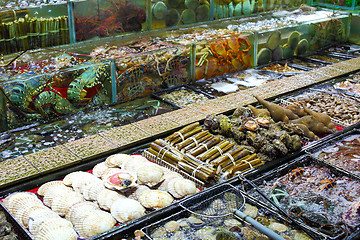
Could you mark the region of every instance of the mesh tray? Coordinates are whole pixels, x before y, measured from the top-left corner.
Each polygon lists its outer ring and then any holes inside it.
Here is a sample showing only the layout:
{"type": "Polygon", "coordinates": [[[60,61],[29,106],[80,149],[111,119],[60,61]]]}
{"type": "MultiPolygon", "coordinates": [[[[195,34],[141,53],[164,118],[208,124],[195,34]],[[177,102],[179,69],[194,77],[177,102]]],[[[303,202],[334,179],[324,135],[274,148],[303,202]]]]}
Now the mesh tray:
{"type": "MultiPolygon", "coordinates": [[[[247,177],[253,179],[253,183],[263,190],[262,184],[263,185],[265,181],[271,181],[287,174],[293,170],[300,168],[300,167],[316,165],[328,168],[332,176],[339,177],[344,177],[359,181],[360,179],[359,177],[333,165],[327,163],[323,161],[319,161],[318,159],[314,158],[310,155],[304,155],[306,156],[299,157],[272,170],[267,172],[264,172],[261,177],[253,176],[247,177]]],[[[344,232],[335,236],[331,236],[327,234],[320,232],[314,227],[308,225],[298,219],[291,216],[283,216],[287,217],[298,224],[303,226],[312,231],[316,235],[323,239],[330,239],[332,240],[345,239],[346,233],[344,232]]],[[[252,196],[259,197],[263,202],[271,204],[267,200],[263,198],[253,189],[248,185],[239,180],[235,180],[231,183],[235,185],[242,185],[243,191],[252,196]]],[[[355,228],[354,232],[348,233],[351,234],[358,231],[359,226],[355,228]]],[[[276,203],[272,200],[271,208],[273,208],[275,212],[276,210],[272,205],[276,203]]]]}
{"type": "MultiPolygon", "coordinates": [[[[191,239],[190,234],[192,230],[196,231],[205,226],[223,226],[223,221],[228,218],[221,218],[207,217],[203,215],[197,215],[188,210],[184,209],[161,220],[150,224],[142,229],[147,239],[152,239],[151,234],[154,230],[159,229],[164,226],[164,224],[170,221],[176,221],[193,216],[202,220],[204,222],[198,225],[194,224],[190,224],[191,229],[185,230],[187,234],[187,239],[191,239]]],[[[192,196],[190,202],[189,199],[191,198],[186,199],[187,205],[192,205],[193,202],[195,206],[189,206],[197,212],[205,210],[206,212],[211,207],[210,205],[219,200],[219,196],[224,195],[232,192],[234,187],[231,185],[226,183],[224,184],[219,184],[213,187],[207,189],[199,193],[192,196]]],[[[312,238],[319,239],[316,235],[311,235],[314,234],[296,223],[290,221],[276,212],[265,204],[249,196],[244,195],[245,203],[255,206],[258,210],[258,217],[265,217],[268,219],[272,218],[279,222],[288,226],[292,228],[292,229],[303,230],[309,234],[312,238]]],[[[232,216],[238,220],[242,221],[234,215],[230,214],[230,218],[232,216]]],[[[243,211],[245,207],[240,207],[239,210],[243,211]]],[[[252,226],[247,223],[242,226],[252,226]]],[[[182,205],[183,201],[178,204],[182,205]]],[[[174,234],[168,234],[169,236],[174,234]]]]}

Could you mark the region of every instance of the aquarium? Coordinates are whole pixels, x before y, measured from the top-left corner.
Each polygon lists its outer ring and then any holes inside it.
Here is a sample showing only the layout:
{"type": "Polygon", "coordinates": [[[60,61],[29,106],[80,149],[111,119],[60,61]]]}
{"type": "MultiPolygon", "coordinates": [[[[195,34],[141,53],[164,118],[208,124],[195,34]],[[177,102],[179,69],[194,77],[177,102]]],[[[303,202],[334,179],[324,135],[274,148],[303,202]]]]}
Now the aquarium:
{"type": "Polygon", "coordinates": [[[336,1],[328,0],[312,0],[312,5],[317,6],[329,8],[347,10],[353,10],[358,9],[360,8],[360,4],[358,0],[334,0],[336,1]]]}
{"type": "Polygon", "coordinates": [[[4,10],[0,12],[0,54],[6,54],[23,51],[25,50],[41,48],[65,44],[69,43],[69,33],[67,9],[67,4],[59,4],[57,5],[49,5],[38,8],[27,8],[16,10],[4,10]]]}
{"type": "Polygon", "coordinates": [[[74,17],[76,41],[81,41],[101,37],[108,37],[114,35],[138,32],[145,30],[146,16],[145,0],[124,1],[122,0],[88,0],[90,1],[74,2],[74,17]]]}

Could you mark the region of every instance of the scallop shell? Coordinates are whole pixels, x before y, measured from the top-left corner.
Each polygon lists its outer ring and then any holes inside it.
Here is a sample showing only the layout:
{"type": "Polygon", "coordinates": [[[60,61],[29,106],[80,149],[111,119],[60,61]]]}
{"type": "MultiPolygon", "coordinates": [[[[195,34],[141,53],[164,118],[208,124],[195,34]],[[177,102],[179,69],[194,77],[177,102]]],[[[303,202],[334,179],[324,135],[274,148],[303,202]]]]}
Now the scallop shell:
{"type": "Polygon", "coordinates": [[[65,186],[63,182],[61,181],[52,181],[48,182],[44,184],[42,184],[39,188],[37,192],[38,195],[43,196],[44,196],[47,190],[52,188],[53,187],[61,186],[65,186]]]}
{"type": "Polygon", "coordinates": [[[37,201],[33,200],[22,203],[24,204],[19,205],[19,208],[13,213],[15,218],[22,226],[26,226],[27,225],[28,217],[28,211],[33,208],[43,208],[45,207],[43,203],[38,199],[37,201]],[[23,220],[24,218],[24,222],[23,220]]]}
{"type": "Polygon", "coordinates": [[[57,215],[57,214],[47,207],[43,205],[36,205],[34,206],[24,207],[21,212],[22,213],[18,212],[17,216],[15,217],[20,223],[20,224],[26,228],[28,228],[29,218],[30,220],[30,214],[31,214],[35,211],[37,211],[41,209],[46,209],[43,211],[50,211],[57,215]]]}
{"type": "Polygon", "coordinates": [[[73,191],[72,188],[68,187],[64,186],[66,185],[60,186],[62,185],[55,186],[54,184],[54,186],[50,188],[46,191],[44,196],[43,197],[43,202],[46,206],[51,207],[51,206],[53,199],[54,198],[58,195],[62,195],[67,194],[70,190],[71,192],[73,191]]]}
{"type": "Polygon", "coordinates": [[[171,171],[167,171],[169,172],[165,172],[164,177],[164,181],[159,185],[158,189],[161,190],[167,191],[168,187],[168,183],[173,179],[175,178],[179,178],[183,179],[183,177],[178,173],[171,171]]]}
{"type": "Polygon", "coordinates": [[[20,200],[25,199],[36,198],[37,200],[37,196],[33,193],[29,192],[14,192],[16,193],[12,193],[5,198],[4,197],[3,203],[6,208],[12,213],[14,208],[17,209],[17,204],[20,200]]]}
{"type": "Polygon", "coordinates": [[[51,206],[51,209],[57,213],[61,216],[64,216],[67,210],[74,204],[79,202],[83,202],[84,200],[83,196],[79,193],[72,191],[70,191],[66,194],[62,195],[58,195],[54,198],[53,199],[51,206]]]}
{"type": "Polygon", "coordinates": [[[78,235],[77,234],[73,228],[73,225],[68,220],[58,217],[60,218],[52,218],[44,221],[39,225],[35,234],[34,235],[36,240],[41,239],[47,240],[56,239],[62,240],[65,239],[77,239],[78,235]]]}
{"type": "Polygon", "coordinates": [[[158,184],[165,179],[162,177],[164,176],[164,172],[162,168],[154,164],[149,164],[151,165],[146,164],[138,168],[136,173],[139,184],[142,184],[152,187],[158,184]]]}
{"type": "Polygon", "coordinates": [[[105,161],[105,163],[107,167],[118,167],[122,165],[125,162],[132,159],[132,157],[130,155],[126,154],[116,154],[109,156],[105,161]]]}
{"type": "Polygon", "coordinates": [[[123,169],[131,172],[135,172],[136,173],[138,168],[144,164],[146,164],[150,162],[145,158],[139,155],[133,155],[132,158],[122,164],[121,167],[123,169]]]}
{"type": "Polygon", "coordinates": [[[75,229],[79,234],[81,238],[82,237],[88,238],[101,233],[107,231],[115,226],[116,222],[116,221],[111,214],[101,210],[94,210],[89,213],[85,218],[83,218],[80,222],[74,223],[75,229]]]}
{"type": "Polygon", "coordinates": [[[136,175],[131,172],[119,169],[120,170],[114,169],[110,170],[109,168],[104,174],[102,177],[105,187],[109,189],[118,190],[125,190],[136,186],[137,185],[136,180],[137,182],[137,178],[136,175]]]}
{"type": "Polygon", "coordinates": [[[102,174],[103,174],[105,170],[109,168],[106,164],[105,162],[101,162],[101,163],[96,164],[93,169],[92,171],[93,175],[94,175],[100,178],[102,174]]]}
{"type": "Polygon", "coordinates": [[[141,194],[145,191],[150,190],[150,188],[144,185],[139,185],[135,188],[134,188],[130,195],[128,196],[131,200],[132,199],[139,201],[139,198],[141,194]]]}
{"type": "Polygon", "coordinates": [[[40,226],[46,222],[52,222],[60,220],[61,222],[62,218],[59,215],[49,209],[41,209],[34,211],[29,215],[29,220],[28,224],[29,230],[32,235],[36,235],[37,234],[40,227],[40,226]]]}
{"type": "Polygon", "coordinates": [[[104,183],[100,180],[100,182],[95,182],[87,187],[88,188],[84,188],[83,193],[85,199],[88,200],[92,200],[96,201],[97,199],[98,194],[103,190],[105,189],[104,183]]]}
{"type": "Polygon", "coordinates": [[[100,207],[101,208],[105,210],[110,210],[112,204],[117,200],[122,198],[126,198],[125,196],[115,191],[107,189],[104,189],[99,193],[97,197],[97,201],[100,207]]]}
{"type": "Polygon", "coordinates": [[[66,212],[65,214],[65,218],[73,223],[75,223],[80,220],[78,219],[83,219],[89,212],[94,210],[98,210],[99,208],[96,203],[95,203],[87,201],[83,202],[80,202],[76,203],[69,208],[66,212]]]}
{"type": "Polygon", "coordinates": [[[182,178],[175,178],[171,180],[170,180],[167,187],[168,187],[167,190],[174,198],[182,198],[186,196],[191,195],[199,191],[196,187],[195,183],[190,180],[182,178]]]}
{"type": "Polygon", "coordinates": [[[81,177],[77,177],[73,178],[72,182],[72,186],[75,192],[83,193],[84,190],[82,189],[86,188],[87,185],[92,184],[92,183],[100,180],[101,181],[99,178],[92,174],[88,173],[86,174],[81,174],[81,177]]]}
{"type": "Polygon", "coordinates": [[[84,176],[86,177],[88,175],[92,175],[91,173],[80,171],[77,171],[70,173],[65,176],[63,180],[63,183],[67,186],[72,186],[74,180],[76,179],[83,178],[84,176]]]}
{"type": "Polygon", "coordinates": [[[142,193],[139,198],[139,202],[146,208],[152,209],[157,208],[161,208],[170,205],[173,201],[174,200],[172,196],[168,193],[164,191],[158,190],[147,190],[142,193]]]}
{"type": "Polygon", "coordinates": [[[138,201],[131,199],[127,198],[123,198],[115,201],[112,205],[110,210],[111,214],[118,222],[123,223],[127,222],[145,215],[145,209],[138,201]]]}

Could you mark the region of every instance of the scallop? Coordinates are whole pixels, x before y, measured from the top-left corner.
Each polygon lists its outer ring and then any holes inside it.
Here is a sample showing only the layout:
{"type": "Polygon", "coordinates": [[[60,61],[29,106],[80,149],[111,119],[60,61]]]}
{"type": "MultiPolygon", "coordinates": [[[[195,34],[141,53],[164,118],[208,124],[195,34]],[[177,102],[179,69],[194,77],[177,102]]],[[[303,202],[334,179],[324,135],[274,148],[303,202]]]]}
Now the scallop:
{"type": "MultiPolygon", "coordinates": [[[[29,225],[29,230],[32,235],[36,235],[38,232],[40,228],[40,226],[45,226],[45,224],[50,224],[47,222],[53,223],[57,221],[61,221],[66,219],[63,219],[58,215],[54,212],[52,210],[52,213],[45,211],[47,210],[43,210],[41,211],[37,211],[32,214],[30,214],[29,222],[28,227],[29,225]]],[[[65,224],[70,223],[71,227],[72,227],[72,225],[68,220],[65,224]]]]}
{"type": "Polygon", "coordinates": [[[73,225],[67,220],[59,217],[58,219],[54,218],[52,218],[42,222],[38,227],[36,233],[34,233],[35,239],[39,239],[48,240],[57,239],[61,240],[66,239],[77,239],[78,235],[77,234],[73,228],[73,225]]]}
{"type": "Polygon", "coordinates": [[[23,202],[24,201],[31,199],[38,199],[36,195],[34,193],[28,192],[16,192],[7,196],[3,201],[4,206],[12,213],[14,214],[14,213],[18,208],[20,203],[20,206],[23,202]]]}
{"type": "Polygon", "coordinates": [[[183,180],[183,177],[178,173],[172,171],[168,171],[164,173],[164,181],[159,185],[158,189],[161,190],[167,191],[168,189],[168,184],[172,179],[177,178],[182,178],[183,180]]]}
{"type": "Polygon", "coordinates": [[[63,182],[61,181],[51,181],[41,185],[38,190],[37,193],[38,194],[41,196],[44,196],[47,190],[52,188],[54,187],[61,186],[59,187],[65,186],[63,182]]]}
{"type": "Polygon", "coordinates": [[[152,187],[158,184],[165,179],[162,177],[164,176],[164,172],[162,168],[154,164],[145,164],[138,168],[136,173],[139,184],[148,185],[146,186],[152,187]]]}
{"type": "Polygon", "coordinates": [[[92,174],[88,173],[89,174],[82,175],[81,177],[77,177],[73,178],[72,182],[72,186],[75,192],[83,193],[85,188],[93,183],[97,181],[101,181],[99,178],[92,174]]]}
{"type": "Polygon", "coordinates": [[[107,231],[115,226],[116,222],[116,221],[112,216],[110,213],[100,210],[93,210],[84,218],[77,222],[74,222],[75,230],[79,233],[80,237],[88,238],[101,233],[107,231]]]}
{"type": "Polygon", "coordinates": [[[105,187],[109,189],[118,190],[126,190],[130,188],[134,187],[138,184],[136,183],[137,179],[136,175],[131,172],[119,169],[114,169],[112,170],[108,169],[104,174],[102,177],[105,187]]]}
{"type": "Polygon", "coordinates": [[[175,198],[182,198],[186,196],[191,195],[199,191],[196,187],[195,183],[190,180],[182,178],[175,178],[170,181],[169,182],[167,187],[168,187],[167,191],[175,198]]]}
{"type": "Polygon", "coordinates": [[[92,170],[92,174],[96,176],[97,177],[101,178],[101,176],[104,172],[105,170],[109,168],[106,164],[105,162],[101,162],[97,164],[96,164],[92,170]]]}
{"type": "Polygon", "coordinates": [[[45,207],[41,201],[39,200],[41,202],[37,202],[27,203],[21,206],[14,214],[15,219],[23,226],[26,227],[28,223],[29,217],[28,219],[28,214],[30,210],[36,208],[34,209],[41,208],[45,208],[45,207]]]}
{"type": "Polygon", "coordinates": [[[43,202],[46,206],[51,207],[53,200],[57,195],[64,195],[68,193],[69,192],[73,192],[73,190],[69,187],[58,185],[60,186],[55,186],[50,189],[50,188],[47,190],[43,198],[43,202]]]}
{"type": "Polygon", "coordinates": [[[85,183],[84,184],[81,188],[81,192],[86,200],[96,200],[96,195],[97,197],[98,192],[105,188],[104,184],[102,180],[98,178],[94,179],[92,179],[92,180],[85,183]]]}
{"type": "Polygon", "coordinates": [[[116,154],[109,156],[105,161],[106,167],[120,167],[124,162],[134,159],[130,156],[132,155],[124,154],[116,154]]]}
{"type": "Polygon", "coordinates": [[[117,200],[122,198],[126,198],[125,196],[115,191],[107,189],[103,189],[99,194],[98,193],[97,200],[99,207],[105,210],[110,210],[111,207],[113,203],[117,200]]]}
{"type": "Polygon", "coordinates": [[[134,172],[136,173],[138,168],[144,164],[146,164],[150,162],[145,158],[139,155],[133,155],[132,158],[127,161],[126,161],[122,164],[121,168],[128,171],[134,172]]]}
{"type": "Polygon", "coordinates": [[[139,201],[139,198],[141,194],[145,191],[150,190],[150,188],[144,185],[139,185],[137,186],[133,189],[131,193],[128,197],[131,199],[133,199],[139,201]]]}
{"type": "Polygon", "coordinates": [[[67,210],[74,204],[79,202],[83,202],[84,200],[83,196],[79,193],[73,191],[69,191],[66,195],[57,195],[53,200],[51,205],[51,209],[57,213],[61,216],[64,216],[67,210]]]}
{"type": "Polygon", "coordinates": [[[96,203],[91,202],[87,201],[83,201],[85,202],[79,202],[74,204],[67,210],[65,214],[65,218],[73,223],[77,221],[79,220],[77,219],[83,219],[90,211],[94,210],[98,210],[99,208],[96,203]]]}
{"type": "Polygon", "coordinates": [[[164,191],[158,190],[147,190],[142,193],[139,198],[139,202],[146,208],[152,209],[161,208],[170,205],[173,201],[174,200],[172,196],[168,193],[164,191]]]}
{"type": "Polygon", "coordinates": [[[70,173],[65,176],[63,180],[63,183],[67,186],[72,186],[73,181],[78,178],[82,178],[84,176],[89,175],[87,174],[93,175],[87,172],[80,171],[76,171],[71,173],[70,173]]]}
{"type": "Polygon", "coordinates": [[[118,222],[123,223],[127,222],[145,215],[145,209],[138,201],[131,199],[127,198],[123,198],[115,201],[112,205],[110,210],[111,214],[118,222]]]}

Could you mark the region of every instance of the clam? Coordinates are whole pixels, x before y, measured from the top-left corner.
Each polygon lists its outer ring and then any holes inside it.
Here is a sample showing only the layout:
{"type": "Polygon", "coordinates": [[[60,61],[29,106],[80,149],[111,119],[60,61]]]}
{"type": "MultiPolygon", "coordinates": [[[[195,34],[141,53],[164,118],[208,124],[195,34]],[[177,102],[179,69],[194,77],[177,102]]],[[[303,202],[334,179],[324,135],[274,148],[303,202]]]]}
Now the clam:
{"type": "Polygon", "coordinates": [[[127,222],[145,215],[145,209],[138,201],[131,199],[126,198],[122,198],[117,200],[112,204],[112,205],[110,210],[111,214],[118,222],[123,223],[127,222]]]}
{"type": "Polygon", "coordinates": [[[169,232],[177,232],[180,228],[180,224],[176,221],[170,221],[168,222],[164,225],[164,228],[169,232]]]}
{"type": "Polygon", "coordinates": [[[146,186],[152,187],[158,184],[165,179],[162,177],[164,176],[164,172],[162,168],[154,164],[145,164],[138,168],[136,173],[139,184],[148,185],[146,186]]]}
{"type": "Polygon", "coordinates": [[[108,169],[103,175],[102,177],[105,187],[109,189],[118,190],[126,190],[133,187],[137,185],[136,180],[137,182],[137,178],[136,175],[131,172],[125,170],[117,169],[111,169],[113,170],[108,169]]]}
{"type": "Polygon", "coordinates": [[[158,190],[147,190],[142,193],[139,198],[139,202],[146,208],[153,209],[157,208],[161,208],[170,205],[173,201],[173,197],[168,193],[164,191],[158,190]]]}
{"type": "Polygon", "coordinates": [[[64,216],[66,212],[72,205],[76,203],[85,201],[82,195],[81,194],[74,191],[68,191],[67,193],[63,195],[63,194],[55,196],[52,201],[51,205],[51,209],[55,212],[59,214],[60,216],[64,216]]]}
{"type": "Polygon", "coordinates": [[[119,167],[125,162],[133,159],[131,155],[125,154],[116,154],[109,156],[105,161],[105,165],[108,167],[119,167]]]}
{"type": "Polygon", "coordinates": [[[51,187],[61,186],[65,186],[63,182],[64,181],[52,181],[48,182],[44,184],[43,184],[38,188],[37,193],[38,194],[41,196],[44,196],[47,190],[53,188],[51,187]]]}
{"type": "Polygon", "coordinates": [[[170,180],[167,186],[167,191],[175,198],[182,198],[186,196],[191,195],[199,191],[196,187],[195,183],[190,180],[182,178],[175,178],[171,180],[170,180]]]}
{"type": "Polygon", "coordinates": [[[231,219],[226,219],[224,220],[224,224],[226,228],[230,229],[234,227],[240,227],[240,228],[242,227],[242,223],[238,220],[234,218],[229,218],[231,219]]]}
{"type": "Polygon", "coordinates": [[[100,178],[102,174],[103,174],[105,170],[109,168],[106,164],[105,162],[101,162],[101,163],[96,164],[93,169],[92,171],[93,175],[94,175],[100,178]]]}
{"type": "Polygon", "coordinates": [[[98,193],[97,200],[99,207],[105,210],[110,210],[112,204],[117,200],[122,198],[126,198],[125,196],[115,191],[104,188],[99,194],[98,193]]]}
{"type": "Polygon", "coordinates": [[[256,218],[256,217],[258,213],[258,208],[249,204],[246,203],[244,206],[245,210],[244,208],[243,213],[244,213],[252,218],[256,218]]]}
{"type": "Polygon", "coordinates": [[[282,233],[288,231],[289,229],[286,225],[276,222],[271,222],[268,227],[270,229],[278,233],[282,233]]]}
{"type": "Polygon", "coordinates": [[[150,236],[153,238],[157,238],[156,239],[160,237],[165,237],[167,235],[167,231],[165,227],[161,227],[157,228],[151,232],[150,236]]]}
{"type": "Polygon", "coordinates": [[[215,240],[216,238],[215,239],[215,234],[214,234],[216,230],[214,227],[210,226],[206,226],[198,230],[194,233],[196,237],[201,238],[199,239],[215,240]]]}
{"type": "Polygon", "coordinates": [[[116,222],[116,220],[114,219],[110,213],[100,210],[92,210],[91,212],[82,219],[78,219],[81,221],[74,222],[74,226],[76,231],[79,233],[80,237],[88,238],[101,233],[107,231],[115,226],[116,222]]]}

